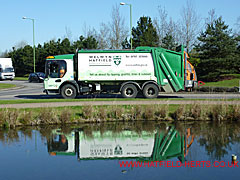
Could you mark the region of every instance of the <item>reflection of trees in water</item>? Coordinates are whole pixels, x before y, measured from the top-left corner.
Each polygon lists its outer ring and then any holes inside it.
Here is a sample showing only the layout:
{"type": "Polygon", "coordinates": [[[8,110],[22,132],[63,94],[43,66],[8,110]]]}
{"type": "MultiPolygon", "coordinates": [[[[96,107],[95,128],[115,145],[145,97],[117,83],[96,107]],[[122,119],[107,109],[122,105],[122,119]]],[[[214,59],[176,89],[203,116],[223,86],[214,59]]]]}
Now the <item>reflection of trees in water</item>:
{"type": "Polygon", "coordinates": [[[210,157],[210,158],[219,160],[225,156],[228,152],[228,150],[231,150],[231,145],[240,142],[240,124],[238,123],[227,123],[223,122],[219,123],[214,122],[212,123],[202,123],[200,124],[195,128],[194,133],[199,136],[199,140],[198,141],[199,145],[205,147],[205,149],[210,157]]]}

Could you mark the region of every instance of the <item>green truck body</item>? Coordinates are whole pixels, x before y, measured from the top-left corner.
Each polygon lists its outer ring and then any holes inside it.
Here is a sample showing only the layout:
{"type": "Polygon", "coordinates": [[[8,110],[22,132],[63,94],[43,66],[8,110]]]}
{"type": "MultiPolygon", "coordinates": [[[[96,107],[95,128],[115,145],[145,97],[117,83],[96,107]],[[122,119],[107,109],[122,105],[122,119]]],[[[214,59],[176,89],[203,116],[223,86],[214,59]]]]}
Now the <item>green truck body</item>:
{"type": "Polygon", "coordinates": [[[47,58],[46,63],[46,77],[44,81],[44,87],[46,92],[51,93],[51,92],[60,93],[65,98],[75,98],[77,95],[87,93],[93,93],[98,91],[103,92],[121,92],[122,96],[128,98],[135,98],[140,91],[147,98],[157,98],[159,91],[168,92],[176,92],[185,89],[185,65],[184,52],[183,47],[179,53],[158,47],[139,47],[134,50],[79,50],[76,54],[52,56],[47,58]]]}

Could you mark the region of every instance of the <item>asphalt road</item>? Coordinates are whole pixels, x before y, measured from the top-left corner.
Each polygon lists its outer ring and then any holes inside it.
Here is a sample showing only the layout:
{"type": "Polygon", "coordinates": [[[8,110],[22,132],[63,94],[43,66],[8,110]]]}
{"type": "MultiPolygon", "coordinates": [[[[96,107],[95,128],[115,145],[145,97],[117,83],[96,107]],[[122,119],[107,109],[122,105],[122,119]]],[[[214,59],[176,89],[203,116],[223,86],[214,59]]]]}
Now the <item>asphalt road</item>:
{"type": "MultiPolygon", "coordinates": [[[[43,83],[30,83],[27,81],[0,81],[0,83],[5,83],[16,84],[17,88],[10,89],[4,90],[0,90],[0,100],[7,100],[26,99],[59,99],[62,97],[58,95],[46,95],[43,91],[43,83]]],[[[170,98],[189,99],[235,99],[240,98],[240,93],[231,94],[229,93],[223,94],[203,93],[197,93],[199,94],[193,93],[176,93],[170,94],[160,93],[158,98],[160,99],[163,98],[167,98],[172,99],[170,98]]],[[[77,98],[81,99],[86,98],[121,98],[121,94],[103,94],[99,95],[88,95],[78,96],[77,98]]]]}
{"type": "Polygon", "coordinates": [[[16,81],[12,80],[14,81],[0,81],[0,83],[5,83],[14,84],[18,86],[15,88],[10,89],[6,89],[0,90],[0,100],[4,100],[23,99],[41,99],[41,97],[45,95],[43,92],[43,83],[30,83],[27,81],[16,81]],[[36,95],[36,98],[32,98],[30,97],[35,97],[36,95]]]}

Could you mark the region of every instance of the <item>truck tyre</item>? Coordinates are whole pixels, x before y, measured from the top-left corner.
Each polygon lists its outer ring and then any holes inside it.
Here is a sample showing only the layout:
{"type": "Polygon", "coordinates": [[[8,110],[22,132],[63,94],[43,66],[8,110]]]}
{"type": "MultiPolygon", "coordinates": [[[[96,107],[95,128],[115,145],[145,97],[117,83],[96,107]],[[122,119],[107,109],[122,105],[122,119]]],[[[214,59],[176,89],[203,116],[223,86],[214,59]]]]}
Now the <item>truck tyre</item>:
{"type": "Polygon", "coordinates": [[[159,88],[154,84],[147,84],[143,89],[143,94],[145,98],[157,98],[159,93],[159,88]]]}
{"type": "Polygon", "coordinates": [[[77,95],[76,89],[73,85],[69,84],[64,85],[61,89],[61,94],[64,99],[74,99],[77,95]]]}
{"type": "Polygon", "coordinates": [[[135,98],[137,96],[138,92],[138,91],[135,85],[131,84],[128,84],[124,85],[121,91],[121,93],[122,97],[127,98],[135,98]]]}

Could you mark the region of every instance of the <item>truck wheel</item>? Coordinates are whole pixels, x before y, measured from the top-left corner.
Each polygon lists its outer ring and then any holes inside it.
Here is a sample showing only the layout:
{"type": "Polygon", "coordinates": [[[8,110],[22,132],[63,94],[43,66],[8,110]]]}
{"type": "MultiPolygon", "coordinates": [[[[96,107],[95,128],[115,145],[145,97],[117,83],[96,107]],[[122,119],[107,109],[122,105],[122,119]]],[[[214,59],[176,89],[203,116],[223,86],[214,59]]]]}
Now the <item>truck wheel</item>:
{"type": "Polygon", "coordinates": [[[127,98],[135,98],[137,95],[138,91],[135,85],[131,84],[128,84],[124,85],[124,86],[121,91],[121,93],[122,97],[127,98]]]}
{"type": "Polygon", "coordinates": [[[73,85],[68,84],[64,85],[61,89],[61,94],[64,99],[74,99],[77,95],[76,89],[73,85]]]}
{"type": "Polygon", "coordinates": [[[147,84],[143,89],[143,94],[145,98],[157,98],[159,93],[159,91],[158,87],[154,84],[147,84]]]}

